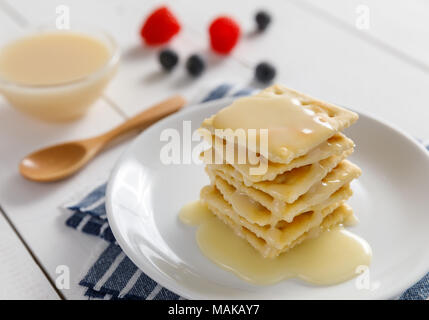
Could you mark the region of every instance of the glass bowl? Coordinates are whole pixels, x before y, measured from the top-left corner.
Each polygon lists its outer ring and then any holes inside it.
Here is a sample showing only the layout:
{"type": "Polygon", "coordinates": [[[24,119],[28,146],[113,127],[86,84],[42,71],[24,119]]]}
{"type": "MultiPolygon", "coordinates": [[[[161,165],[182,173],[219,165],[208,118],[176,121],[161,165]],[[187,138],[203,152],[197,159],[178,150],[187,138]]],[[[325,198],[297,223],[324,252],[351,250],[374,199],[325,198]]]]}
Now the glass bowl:
{"type": "Polygon", "coordinates": [[[39,27],[34,29],[29,30],[22,35],[4,44],[7,45],[23,38],[46,33],[69,33],[80,34],[94,38],[102,42],[108,49],[110,54],[106,63],[93,72],[85,76],[72,81],[59,83],[52,85],[27,85],[11,81],[0,75],[0,92],[12,106],[26,113],[41,119],[52,121],[63,121],[75,119],[84,115],[92,104],[99,98],[103,90],[109,82],[116,72],[120,58],[119,48],[113,38],[105,32],[86,27],[84,28],[73,28],[69,30],[60,30],[50,27],[39,27]]]}

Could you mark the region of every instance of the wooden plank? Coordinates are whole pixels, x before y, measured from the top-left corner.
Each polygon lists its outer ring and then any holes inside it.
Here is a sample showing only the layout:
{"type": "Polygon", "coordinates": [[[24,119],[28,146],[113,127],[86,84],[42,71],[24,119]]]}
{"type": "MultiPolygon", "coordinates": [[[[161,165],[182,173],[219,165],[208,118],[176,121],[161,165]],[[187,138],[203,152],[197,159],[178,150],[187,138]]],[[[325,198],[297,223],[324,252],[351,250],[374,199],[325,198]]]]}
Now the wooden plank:
{"type": "Polygon", "coordinates": [[[59,299],[58,295],[41,270],[4,217],[0,213],[0,232],[1,236],[0,247],[0,300],[9,299],[59,299]]]}
{"type": "MultiPolygon", "coordinates": [[[[43,272],[14,230],[5,218],[0,208],[0,299],[58,299],[60,298],[43,272]]],[[[1,23],[0,34],[0,39],[6,39],[9,32],[17,29],[15,25],[0,9],[0,19],[1,23]]],[[[1,149],[0,162],[0,173],[8,169],[3,166],[5,156],[9,150],[7,149],[1,149]]],[[[11,138],[0,126],[0,142],[11,138]]]]}
{"type": "Polygon", "coordinates": [[[322,2],[315,0],[305,0],[305,2],[325,13],[326,19],[336,20],[353,28],[358,32],[362,32],[371,36],[383,46],[387,46],[397,51],[405,54],[417,63],[423,63],[429,68],[429,57],[427,53],[429,50],[429,43],[425,40],[429,34],[429,23],[427,18],[429,13],[429,2],[422,0],[396,1],[382,0],[350,0],[346,1],[340,0],[326,0],[322,2]],[[369,29],[361,29],[362,25],[359,20],[366,11],[369,13],[369,29]]]}

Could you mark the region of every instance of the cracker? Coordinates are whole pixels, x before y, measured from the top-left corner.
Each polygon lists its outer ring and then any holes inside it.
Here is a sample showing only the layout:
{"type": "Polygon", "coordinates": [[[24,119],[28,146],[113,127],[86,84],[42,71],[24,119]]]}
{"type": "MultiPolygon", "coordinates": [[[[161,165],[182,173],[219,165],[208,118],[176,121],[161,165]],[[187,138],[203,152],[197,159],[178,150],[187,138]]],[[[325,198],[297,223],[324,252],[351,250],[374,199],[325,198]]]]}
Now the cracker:
{"type": "Polygon", "coordinates": [[[328,228],[338,224],[345,220],[353,214],[350,208],[342,201],[334,203],[318,211],[310,211],[295,218],[292,223],[280,223],[274,226],[262,227],[251,223],[236,213],[232,207],[223,198],[219,191],[213,186],[205,186],[201,192],[201,199],[207,204],[209,209],[221,220],[225,223],[239,236],[246,240],[266,258],[272,258],[292,248],[303,241],[310,235],[315,236],[324,228],[328,228]]]}
{"type": "Polygon", "coordinates": [[[353,193],[348,184],[341,187],[324,200],[314,205],[307,207],[300,211],[295,213],[294,218],[289,221],[273,214],[265,207],[250,198],[246,195],[236,191],[233,187],[219,177],[216,177],[213,185],[219,190],[223,197],[234,209],[239,215],[253,223],[264,227],[272,225],[275,225],[281,221],[290,222],[295,218],[301,214],[310,211],[317,211],[325,207],[334,202],[345,200],[352,196],[353,193]]]}
{"type": "Polygon", "coordinates": [[[332,195],[342,187],[347,185],[361,174],[361,170],[357,166],[346,160],[344,160],[335,168],[322,180],[313,185],[306,193],[302,195],[294,202],[289,204],[275,199],[270,195],[264,192],[254,188],[245,186],[241,181],[237,180],[230,176],[226,175],[221,171],[213,170],[208,167],[206,169],[213,184],[216,184],[219,189],[227,200],[231,202],[235,202],[234,205],[240,215],[246,217],[252,221],[261,225],[272,224],[276,221],[283,220],[291,222],[293,218],[301,213],[309,210],[313,207],[323,203],[332,195]]]}
{"type": "Polygon", "coordinates": [[[232,166],[228,164],[221,165],[211,164],[207,165],[209,169],[222,172],[225,176],[239,181],[245,184],[246,186],[255,188],[268,194],[276,200],[281,202],[292,203],[300,196],[305,193],[315,184],[320,181],[342,161],[352,153],[354,149],[349,149],[341,154],[332,156],[315,163],[296,168],[276,176],[275,180],[257,182],[249,184],[245,182],[245,178],[232,166]]]}
{"type": "MultiPolygon", "coordinates": [[[[258,120],[260,117],[254,117],[250,124],[255,129],[260,129],[267,128],[269,132],[269,144],[267,158],[273,162],[284,163],[288,164],[294,159],[307,153],[318,145],[330,138],[336,133],[346,128],[352,124],[358,119],[358,115],[353,112],[308,96],[291,89],[279,85],[275,85],[266,89],[252,97],[245,97],[240,101],[234,103],[218,112],[218,113],[203,121],[202,127],[217,135],[216,129],[230,129],[235,130],[239,128],[250,129],[245,127],[241,117],[236,115],[241,113],[243,118],[247,116],[243,109],[243,103],[249,106],[249,115],[256,112],[260,115],[275,113],[277,114],[266,121],[258,120]],[[279,119],[277,116],[279,109],[277,104],[275,110],[263,110],[268,107],[263,101],[279,101],[280,98],[287,98],[286,101],[294,101],[290,105],[295,106],[291,109],[284,104],[286,109],[295,110],[291,117],[297,117],[296,108],[302,108],[304,114],[311,114],[318,124],[315,128],[319,128],[316,133],[310,134],[304,134],[299,126],[301,121],[296,121],[298,128],[290,126],[293,122],[284,117],[279,119]],[[289,143],[280,145],[282,141],[277,141],[279,137],[283,137],[289,143]],[[281,119],[289,120],[288,125],[280,126],[281,119]],[[299,137],[300,145],[293,145],[292,141],[298,141],[292,137],[299,137]],[[274,122],[273,126],[267,127],[266,124],[274,122]],[[224,125],[225,119],[229,119],[226,123],[224,125]]],[[[263,153],[258,144],[252,146],[245,141],[246,145],[241,145],[243,142],[238,139],[237,143],[242,147],[248,148],[252,152],[259,154],[263,153]]],[[[307,117],[300,117],[303,122],[305,118],[307,117]]],[[[246,130],[246,138],[249,134],[246,130]]]]}
{"type": "Polygon", "coordinates": [[[206,158],[208,163],[215,164],[216,159],[215,154],[220,159],[218,164],[227,163],[231,165],[242,175],[244,183],[248,186],[250,186],[255,182],[274,180],[277,176],[293,169],[315,163],[332,156],[342,154],[344,151],[352,149],[354,145],[353,141],[341,133],[337,133],[326,141],[323,142],[304,155],[296,158],[287,164],[268,161],[266,171],[264,174],[251,174],[252,171],[259,167],[259,162],[253,166],[247,158],[245,163],[240,163],[238,156],[239,149],[235,144],[234,153],[230,160],[228,157],[221,155],[226,155],[226,141],[212,135],[211,149],[207,150],[202,154],[202,159],[206,158]]]}

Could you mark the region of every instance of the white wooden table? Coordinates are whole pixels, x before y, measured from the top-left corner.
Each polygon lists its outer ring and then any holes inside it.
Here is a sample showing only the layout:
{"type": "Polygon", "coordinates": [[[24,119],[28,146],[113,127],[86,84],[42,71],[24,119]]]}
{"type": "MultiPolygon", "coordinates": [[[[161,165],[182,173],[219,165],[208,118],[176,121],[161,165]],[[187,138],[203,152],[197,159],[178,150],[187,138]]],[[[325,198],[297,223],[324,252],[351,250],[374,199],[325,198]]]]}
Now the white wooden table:
{"type": "Polygon", "coordinates": [[[219,0],[213,1],[172,0],[163,1],[179,16],[184,29],[171,45],[184,57],[194,52],[207,53],[207,25],[214,16],[226,12],[237,18],[246,34],[232,56],[222,60],[211,59],[209,68],[200,79],[193,81],[186,78],[182,63],[171,75],[162,75],[156,60],[156,51],[143,50],[137,33],[144,16],[155,6],[162,3],[154,0],[43,0],[0,0],[0,41],[18,34],[28,27],[55,22],[57,5],[69,5],[71,24],[83,21],[109,31],[121,46],[123,58],[119,73],[85,119],[69,124],[47,124],[18,113],[0,97],[0,299],[71,299],[81,297],[82,290],[75,282],[87,267],[92,253],[99,240],[64,226],[67,215],[58,207],[81,189],[104,179],[127,143],[110,148],[74,177],[60,183],[40,184],[30,182],[20,177],[17,168],[18,161],[30,151],[57,142],[90,136],[106,130],[146,107],[174,93],[180,93],[192,98],[201,87],[222,82],[247,83],[252,81],[254,64],[263,60],[271,61],[278,69],[277,81],[329,101],[361,111],[367,111],[393,123],[421,139],[429,139],[429,54],[429,3],[424,0],[401,1],[381,0],[289,0],[264,0],[263,7],[273,14],[273,24],[264,35],[249,36],[253,23],[253,15],[261,2],[256,0],[238,1],[219,0]],[[56,289],[57,267],[62,265],[69,266],[71,285],[69,289],[56,289]],[[360,29],[360,14],[369,8],[369,29],[360,29]]]}

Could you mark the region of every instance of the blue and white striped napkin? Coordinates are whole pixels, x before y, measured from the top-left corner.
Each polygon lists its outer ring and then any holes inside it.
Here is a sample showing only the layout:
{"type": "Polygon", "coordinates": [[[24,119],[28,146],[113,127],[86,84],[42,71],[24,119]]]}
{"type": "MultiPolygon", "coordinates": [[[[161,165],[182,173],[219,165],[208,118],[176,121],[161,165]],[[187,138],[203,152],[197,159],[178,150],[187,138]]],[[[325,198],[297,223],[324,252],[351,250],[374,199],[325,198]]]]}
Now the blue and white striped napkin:
{"type": "MultiPolygon", "coordinates": [[[[108,224],[105,208],[105,202],[106,182],[72,203],[65,206],[73,214],[66,220],[66,225],[88,234],[100,237],[106,241],[106,246],[83,278],[79,283],[85,290],[84,295],[91,299],[131,299],[138,300],[153,299],[162,300],[166,299],[170,300],[181,299],[181,297],[158,284],[135,266],[131,260],[126,256],[117,243],[108,224]]],[[[200,101],[205,102],[229,96],[243,96],[251,94],[255,89],[249,88],[240,88],[227,84],[223,84],[210,91],[200,101]]],[[[418,300],[429,299],[429,272],[424,278],[403,293],[399,298],[406,300],[418,300]]]]}

